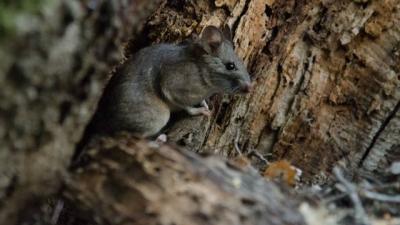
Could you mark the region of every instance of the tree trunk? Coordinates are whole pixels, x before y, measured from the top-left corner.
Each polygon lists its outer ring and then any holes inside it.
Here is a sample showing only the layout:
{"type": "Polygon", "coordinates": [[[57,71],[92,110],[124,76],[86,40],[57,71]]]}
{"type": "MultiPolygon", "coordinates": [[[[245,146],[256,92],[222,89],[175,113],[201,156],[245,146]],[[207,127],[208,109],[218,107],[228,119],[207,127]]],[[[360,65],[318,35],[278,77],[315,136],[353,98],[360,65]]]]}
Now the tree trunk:
{"type": "Polygon", "coordinates": [[[193,30],[197,30],[207,24],[220,24],[226,22],[233,25],[236,51],[245,61],[255,83],[255,90],[248,96],[231,98],[218,96],[213,98],[213,115],[211,119],[203,118],[191,118],[179,122],[171,129],[170,134],[174,140],[200,152],[215,152],[222,155],[231,156],[235,154],[234,145],[237,135],[239,135],[239,145],[244,152],[255,149],[265,155],[271,154],[273,159],[287,159],[304,171],[304,181],[322,181],[330,174],[330,170],[337,164],[344,164],[354,171],[358,168],[369,171],[385,168],[400,155],[400,131],[399,127],[400,89],[400,29],[397,25],[400,21],[400,1],[374,1],[362,3],[355,1],[281,1],[259,0],[245,1],[216,1],[209,5],[199,0],[194,7],[190,3],[178,9],[168,5],[162,7],[149,23],[149,29],[162,34],[154,40],[169,40],[177,38],[174,34],[185,34],[193,30]],[[186,12],[201,12],[196,21],[186,22],[186,12]]]}
{"type": "MultiPolygon", "coordinates": [[[[211,118],[177,116],[167,131],[170,140],[196,152],[217,154],[228,157],[236,156],[235,144],[243,153],[257,151],[271,160],[287,159],[303,171],[303,181],[324,182],[334,165],[341,164],[353,171],[380,171],[399,158],[400,146],[400,0],[375,1],[323,0],[319,1],[269,0],[214,0],[106,1],[62,0],[39,3],[34,11],[23,8],[15,16],[15,27],[8,27],[0,16],[0,29],[4,30],[0,42],[0,97],[0,135],[2,139],[0,154],[0,220],[12,224],[26,221],[24,216],[31,217],[23,209],[32,209],[32,202],[42,201],[61,190],[61,185],[65,183],[70,197],[75,203],[79,212],[84,206],[100,208],[90,210],[93,216],[113,224],[113,216],[130,219],[126,210],[134,212],[133,220],[143,210],[129,200],[141,198],[146,207],[155,205],[140,189],[129,196],[130,190],[138,188],[132,182],[147,178],[128,175],[124,171],[114,173],[111,165],[105,163],[104,155],[95,156],[92,163],[84,168],[82,176],[67,171],[75,146],[95,109],[108,74],[117,63],[126,60],[121,49],[130,38],[125,56],[129,56],[146,45],[159,42],[178,42],[194,33],[199,33],[204,26],[228,24],[233,28],[236,52],[244,59],[255,85],[253,92],[245,96],[215,96],[210,100],[213,113],[211,118]],[[98,184],[96,179],[105,179],[111,190],[101,188],[98,196],[84,185],[98,184]],[[102,168],[114,174],[109,177],[99,174],[102,168]],[[111,191],[121,187],[122,200],[111,191]],[[99,162],[100,168],[92,169],[99,162]],[[78,194],[88,199],[79,199],[78,194]],[[132,176],[132,181],[125,180],[132,176]]],[[[222,188],[230,182],[223,180],[221,187],[214,186],[218,183],[202,173],[201,182],[195,184],[222,195],[206,196],[195,206],[205,206],[208,211],[218,206],[213,200],[223,201],[221,196],[229,196],[229,208],[216,217],[189,214],[193,208],[172,213],[163,208],[156,210],[165,221],[176,221],[175,214],[199,223],[203,218],[211,224],[227,224],[230,220],[239,223],[242,212],[246,221],[241,224],[279,224],[280,220],[261,223],[248,218],[258,210],[240,204],[244,191],[240,189],[229,192],[222,188]]],[[[186,153],[173,151],[166,146],[157,157],[170,154],[174,156],[173,161],[182,165],[155,178],[145,171],[136,175],[149,175],[149,189],[155,183],[167,188],[169,176],[181,168],[189,178],[204,170],[211,170],[222,163],[214,164],[186,153]],[[200,163],[193,168],[190,163],[200,163]]],[[[273,192],[254,202],[261,210],[260,221],[277,213],[264,202],[269,198],[277,201],[278,212],[292,212],[296,221],[301,221],[291,203],[285,205],[279,191],[273,192]]],[[[134,143],[131,150],[117,148],[115,156],[128,154],[127,159],[114,160],[116,168],[127,168],[130,161],[138,161],[132,150],[152,155],[148,146],[134,143]]],[[[176,192],[186,181],[178,179],[178,183],[171,185],[171,193],[156,189],[155,193],[168,198],[176,197],[176,192]]],[[[276,187],[264,182],[256,192],[245,196],[254,198],[258,191],[276,187]]],[[[169,164],[165,161],[150,161],[152,166],[169,164]]],[[[182,197],[182,201],[191,203],[196,200],[182,197]]],[[[108,152],[98,145],[97,152],[108,152]]],[[[258,182],[259,178],[252,177],[250,182],[258,182]]],[[[291,219],[281,224],[292,224],[291,219]]]]}

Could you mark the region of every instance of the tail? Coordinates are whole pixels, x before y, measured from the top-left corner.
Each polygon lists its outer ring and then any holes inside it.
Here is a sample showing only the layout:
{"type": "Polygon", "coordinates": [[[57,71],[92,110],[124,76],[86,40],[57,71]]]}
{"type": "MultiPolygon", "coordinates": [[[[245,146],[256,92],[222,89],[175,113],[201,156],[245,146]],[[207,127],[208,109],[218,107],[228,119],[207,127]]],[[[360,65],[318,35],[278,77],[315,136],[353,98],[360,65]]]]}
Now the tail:
{"type": "Polygon", "coordinates": [[[95,131],[94,120],[93,118],[86,127],[84,131],[83,135],[79,142],[77,144],[73,155],[71,161],[69,169],[73,170],[85,163],[85,159],[84,155],[85,153],[86,147],[90,142],[95,135],[95,131]]]}

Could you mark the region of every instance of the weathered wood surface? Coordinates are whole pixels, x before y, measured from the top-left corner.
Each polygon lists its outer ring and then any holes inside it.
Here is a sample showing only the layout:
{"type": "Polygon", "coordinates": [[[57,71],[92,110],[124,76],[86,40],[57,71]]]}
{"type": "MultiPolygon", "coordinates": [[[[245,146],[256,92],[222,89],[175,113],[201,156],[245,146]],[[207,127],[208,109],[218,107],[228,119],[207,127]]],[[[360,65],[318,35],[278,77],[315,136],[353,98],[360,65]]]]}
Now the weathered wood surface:
{"type": "Polygon", "coordinates": [[[196,225],[212,224],[224,225],[298,225],[305,224],[302,216],[298,210],[298,204],[290,194],[282,192],[274,183],[266,181],[254,168],[227,162],[223,159],[212,156],[201,157],[194,153],[183,149],[178,149],[165,145],[160,146],[155,143],[150,144],[123,135],[115,138],[105,138],[92,143],[87,152],[86,164],[77,170],[72,177],[68,179],[66,195],[75,205],[87,210],[88,218],[93,218],[101,224],[126,225],[168,225],[172,224],[181,225],[191,224],[196,225]]]}
{"type": "Polygon", "coordinates": [[[234,40],[237,52],[245,61],[255,83],[255,89],[250,95],[241,97],[214,97],[212,101],[214,110],[211,118],[192,118],[181,121],[169,131],[172,139],[200,152],[210,152],[231,156],[235,154],[233,146],[235,138],[239,134],[239,146],[245,151],[256,149],[263,154],[271,153],[274,159],[286,158],[304,171],[304,180],[315,181],[323,181],[333,166],[340,163],[355,170],[360,167],[373,172],[381,161],[391,162],[394,158],[384,155],[399,155],[400,134],[397,132],[400,97],[400,28],[396,24],[400,23],[400,0],[372,1],[360,4],[355,1],[298,1],[245,0],[241,1],[199,1],[183,4],[178,7],[170,4],[163,5],[149,22],[150,38],[155,41],[173,40],[194,31],[198,32],[206,24],[221,24],[226,22],[234,27],[234,40]]]}
{"type": "MultiPolygon", "coordinates": [[[[0,220],[12,225],[30,204],[56,192],[68,174],[66,170],[75,147],[94,109],[112,66],[125,59],[122,53],[122,44],[132,36],[127,55],[148,44],[165,41],[180,41],[210,24],[219,25],[227,23],[233,27],[236,50],[246,63],[255,83],[255,89],[250,95],[229,97],[215,96],[210,100],[214,115],[210,118],[196,117],[181,119],[174,123],[168,132],[171,141],[175,141],[196,152],[209,152],[231,157],[235,155],[235,141],[243,152],[255,149],[265,155],[271,154],[271,159],[285,158],[303,170],[303,179],[307,181],[325,180],[333,166],[339,163],[354,169],[361,168],[369,171],[380,170],[399,157],[400,89],[400,0],[392,0],[359,2],[347,0],[296,1],[292,0],[163,0],[159,5],[152,1],[97,1],[59,0],[50,5],[39,16],[27,17],[28,25],[19,28],[11,43],[0,42],[0,98],[0,134],[2,142],[0,149],[0,220]],[[143,19],[152,13],[156,12],[147,20],[143,19]],[[144,22],[144,29],[139,29],[144,22]]],[[[101,195],[97,201],[106,205],[101,195]]]]}

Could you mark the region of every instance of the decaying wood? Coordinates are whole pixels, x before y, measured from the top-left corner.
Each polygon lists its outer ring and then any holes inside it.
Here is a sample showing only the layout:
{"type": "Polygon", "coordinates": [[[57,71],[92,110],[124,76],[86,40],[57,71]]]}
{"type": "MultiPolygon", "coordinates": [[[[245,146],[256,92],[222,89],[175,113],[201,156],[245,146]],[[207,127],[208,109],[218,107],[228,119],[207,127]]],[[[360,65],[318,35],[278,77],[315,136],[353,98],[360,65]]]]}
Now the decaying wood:
{"type": "Polygon", "coordinates": [[[100,96],[108,74],[117,63],[123,61],[122,47],[129,38],[133,38],[125,52],[127,57],[146,45],[161,42],[177,42],[201,31],[204,26],[228,24],[233,28],[236,51],[244,60],[255,83],[254,92],[245,96],[215,96],[209,101],[213,111],[212,117],[177,117],[168,130],[169,140],[185,146],[193,151],[232,157],[239,153],[254,152],[263,160],[287,159],[303,171],[303,179],[307,181],[320,181],[330,174],[330,170],[339,163],[353,170],[382,171],[400,155],[400,17],[400,0],[364,1],[338,0],[217,0],[103,1],[59,0],[52,4],[38,16],[24,17],[28,25],[19,28],[10,45],[0,41],[0,136],[2,140],[0,151],[0,220],[12,224],[23,221],[33,207],[32,202],[43,202],[44,198],[60,190],[60,185],[67,179],[68,197],[74,201],[78,210],[85,207],[92,217],[114,224],[150,224],[174,222],[178,224],[303,224],[295,205],[271,183],[266,183],[253,171],[240,171],[213,157],[203,159],[190,153],[165,146],[158,148],[128,139],[109,139],[93,150],[92,161],[71,177],[66,170],[76,144],[79,140],[100,96]]]}
{"type": "Polygon", "coordinates": [[[201,157],[192,152],[182,149],[176,149],[166,145],[159,146],[155,143],[149,143],[124,136],[113,138],[105,138],[92,144],[88,151],[88,157],[84,166],[77,170],[67,183],[67,196],[78,206],[86,208],[89,215],[102,224],[147,225],[155,224],[198,225],[211,224],[244,225],[248,224],[281,225],[298,225],[305,224],[301,215],[298,211],[298,206],[295,200],[283,192],[272,182],[268,182],[251,167],[241,167],[216,157],[201,157]]]}
{"type": "Polygon", "coordinates": [[[251,95],[231,98],[218,96],[212,99],[214,109],[212,118],[193,118],[182,120],[170,128],[169,137],[199,152],[211,152],[227,156],[235,155],[234,141],[238,131],[240,132],[239,145],[243,151],[257,150],[264,155],[272,153],[273,159],[285,158],[304,171],[303,180],[317,181],[328,176],[334,165],[343,164],[355,171],[360,167],[370,171],[379,170],[378,165],[389,165],[399,154],[399,125],[400,81],[399,77],[400,65],[400,29],[396,24],[400,23],[400,0],[358,2],[354,1],[282,1],[260,0],[216,1],[212,3],[200,0],[195,3],[189,1],[179,7],[169,4],[162,5],[149,22],[150,35],[156,42],[174,39],[195,31],[198,32],[204,25],[228,23],[234,27],[234,40],[237,52],[245,61],[255,82],[255,89],[251,95]]]}

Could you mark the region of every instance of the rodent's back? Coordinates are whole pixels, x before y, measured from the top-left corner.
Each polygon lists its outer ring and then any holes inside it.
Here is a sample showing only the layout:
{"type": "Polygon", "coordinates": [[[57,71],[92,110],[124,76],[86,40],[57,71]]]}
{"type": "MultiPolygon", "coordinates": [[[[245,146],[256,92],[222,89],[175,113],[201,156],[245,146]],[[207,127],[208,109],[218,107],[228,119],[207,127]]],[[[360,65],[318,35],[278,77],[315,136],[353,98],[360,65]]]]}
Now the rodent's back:
{"type": "Polygon", "coordinates": [[[176,45],[168,44],[158,44],[156,45],[150,46],[140,50],[133,57],[130,62],[128,62],[125,68],[119,76],[119,80],[120,85],[129,86],[129,89],[144,90],[152,92],[158,90],[154,90],[154,83],[156,83],[161,70],[163,65],[175,63],[181,61],[185,59],[185,54],[184,47],[176,45]]]}
{"type": "Polygon", "coordinates": [[[94,117],[93,122],[96,126],[95,130],[107,132],[117,130],[125,124],[119,124],[119,121],[128,123],[130,119],[137,119],[129,117],[138,116],[138,111],[145,110],[144,107],[158,107],[160,112],[165,112],[165,104],[160,97],[157,85],[162,65],[184,60],[184,49],[180,46],[168,44],[159,44],[153,46],[147,47],[140,50],[126,62],[118,72],[112,77],[107,85],[102,97],[99,103],[97,111],[94,117]],[[110,123],[106,122],[114,121],[110,123]]]}
{"type": "Polygon", "coordinates": [[[185,46],[176,45],[168,44],[159,44],[153,46],[147,47],[139,51],[134,57],[131,63],[130,62],[131,67],[129,71],[133,72],[134,74],[140,76],[144,74],[143,68],[145,70],[149,68],[153,68],[158,73],[160,69],[163,64],[168,64],[175,63],[181,61],[185,59],[185,46]]]}

